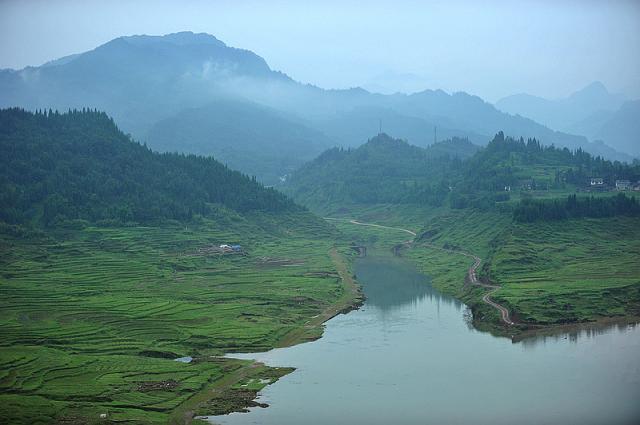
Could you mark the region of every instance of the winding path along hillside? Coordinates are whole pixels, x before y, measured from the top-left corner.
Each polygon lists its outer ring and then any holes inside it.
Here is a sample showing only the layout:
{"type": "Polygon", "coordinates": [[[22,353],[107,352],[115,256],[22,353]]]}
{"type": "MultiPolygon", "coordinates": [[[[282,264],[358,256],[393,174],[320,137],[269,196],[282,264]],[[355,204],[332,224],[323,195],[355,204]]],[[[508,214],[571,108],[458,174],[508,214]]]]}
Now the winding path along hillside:
{"type": "MultiPolygon", "coordinates": [[[[500,311],[502,321],[509,326],[516,324],[510,318],[508,309],[492,300],[491,301],[490,295],[501,287],[483,283],[477,279],[477,270],[482,262],[481,258],[473,254],[467,252],[456,250],[452,250],[436,246],[432,244],[428,244],[430,247],[454,254],[460,254],[473,259],[474,263],[468,270],[468,280],[470,284],[483,287],[490,290],[482,297],[482,301],[500,311]]],[[[411,230],[398,227],[385,226],[373,223],[366,223],[351,219],[344,219],[330,218],[326,217],[325,220],[342,221],[346,221],[355,225],[366,226],[401,231],[409,234],[414,237],[418,235],[411,230]]],[[[413,243],[413,239],[405,242],[408,246],[413,243]]]]}

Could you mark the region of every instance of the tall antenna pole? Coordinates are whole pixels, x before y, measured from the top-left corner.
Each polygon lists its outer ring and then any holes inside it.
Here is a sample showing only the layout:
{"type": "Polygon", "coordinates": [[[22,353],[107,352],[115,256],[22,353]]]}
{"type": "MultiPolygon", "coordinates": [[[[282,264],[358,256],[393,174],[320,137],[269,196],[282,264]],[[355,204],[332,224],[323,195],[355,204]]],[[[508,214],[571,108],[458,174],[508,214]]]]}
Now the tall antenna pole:
{"type": "Polygon", "coordinates": [[[379,119],[379,134],[382,134],[382,121],[383,120],[379,119]]]}
{"type": "Polygon", "coordinates": [[[437,126],[434,126],[434,144],[437,143],[437,126]]]}

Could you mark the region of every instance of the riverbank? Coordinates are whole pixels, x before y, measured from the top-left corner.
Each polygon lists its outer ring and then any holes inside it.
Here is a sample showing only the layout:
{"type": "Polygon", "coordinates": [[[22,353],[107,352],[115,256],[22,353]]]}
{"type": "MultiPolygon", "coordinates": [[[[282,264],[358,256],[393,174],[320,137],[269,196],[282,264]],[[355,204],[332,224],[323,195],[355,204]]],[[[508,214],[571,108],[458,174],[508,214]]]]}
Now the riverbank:
{"type": "Polygon", "coordinates": [[[638,355],[640,348],[640,327],[609,328],[601,332],[569,334],[553,338],[532,338],[520,344],[473,329],[465,320],[468,310],[464,304],[434,288],[429,279],[404,257],[393,256],[389,249],[370,249],[370,256],[356,259],[354,270],[364,289],[366,301],[363,307],[346,315],[339,315],[328,322],[323,337],[313,342],[259,353],[236,354],[240,359],[253,359],[266,365],[295,367],[296,371],[262,390],[257,402],[270,404],[268,408],[252,407],[249,412],[207,417],[208,423],[222,425],[300,425],[350,424],[354,422],[371,424],[466,423],[470,417],[477,425],[493,425],[555,423],[596,425],[602,423],[632,423],[638,416],[638,355]]]}
{"type": "MultiPolygon", "coordinates": [[[[262,216],[249,219],[195,222],[187,226],[171,222],[152,226],[110,227],[87,227],[46,234],[0,234],[1,339],[0,360],[4,373],[0,380],[0,419],[11,424],[51,424],[100,423],[101,415],[107,415],[107,421],[151,424],[182,423],[199,411],[196,406],[210,395],[217,396],[229,388],[241,387],[240,399],[252,398],[247,393],[273,380],[270,367],[247,369],[247,363],[221,357],[228,352],[262,351],[317,338],[322,332],[322,321],[350,307],[358,296],[354,281],[342,282],[349,277],[348,259],[336,262],[331,255],[337,236],[335,229],[321,221],[295,216],[262,216]],[[228,241],[242,245],[245,255],[224,255],[213,249],[228,241]],[[173,361],[186,355],[195,359],[189,363],[173,361]]],[[[348,247],[336,249],[337,258],[350,252],[348,247]]]]}
{"type": "MultiPolygon", "coordinates": [[[[258,362],[237,360],[230,353],[230,357],[221,358],[219,361],[240,362],[238,369],[215,382],[188,401],[173,413],[170,422],[175,425],[207,422],[197,418],[212,415],[224,415],[235,412],[245,412],[252,407],[268,407],[268,405],[256,401],[259,392],[268,385],[274,384],[283,376],[294,371],[294,368],[282,367],[270,367],[258,362]]],[[[329,306],[319,314],[306,321],[303,326],[292,329],[281,337],[275,344],[274,348],[283,348],[319,339],[322,335],[325,322],[340,314],[345,314],[362,306],[364,302],[364,295],[360,286],[355,280],[350,264],[347,260],[350,251],[346,249],[341,253],[338,247],[334,246],[327,252],[342,283],[341,294],[335,303],[329,306]]]]}
{"type": "MultiPolygon", "coordinates": [[[[467,303],[473,312],[473,324],[477,329],[518,341],[539,332],[547,333],[560,332],[572,327],[579,328],[613,320],[632,324],[640,313],[640,281],[632,276],[638,264],[632,260],[634,251],[640,249],[637,219],[618,217],[613,230],[611,220],[590,220],[558,225],[551,231],[548,224],[542,229],[529,229],[518,226],[505,239],[504,230],[511,224],[495,213],[451,214],[435,214],[421,227],[417,219],[409,220],[412,228],[403,227],[398,213],[367,211],[369,218],[380,216],[390,220],[379,223],[366,223],[366,227],[360,229],[362,241],[368,240],[394,247],[394,251],[406,257],[432,278],[434,287],[467,303]],[[574,252],[559,263],[547,256],[546,260],[539,255],[553,245],[560,251],[571,248],[574,252]],[[543,268],[548,267],[548,284],[529,283],[531,276],[544,276],[543,268]],[[597,267],[615,270],[615,275],[598,281],[601,274],[597,267]],[[521,254],[527,256],[518,258],[511,254],[530,244],[533,249],[521,254]],[[511,274],[504,271],[506,265],[527,262],[521,269],[510,268],[511,274]],[[588,250],[589,258],[575,256],[576,248],[588,250]],[[526,239],[522,233],[535,234],[537,230],[545,236],[526,239]],[[421,233],[408,244],[406,235],[421,233]],[[485,256],[481,265],[476,251],[485,256]],[[534,284],[538,294],[529,291],[534,284]],[[526,314],[529,308],[536,314],[526,314]],[[613,249],[618,249],[620,254],[614,254],[613,249]],[[493,284],[495,278],[502,284],[493,284]],[[517,282],[524,280],[527,286],[517,282]],[[607,232],[613,234],[603,238],[607,232]],[[567,273],[574,269],[573,275],[567,273]]],[[[341,218],[333,220],[344,232],[353,232],[348,226],[365,225],[364,219],[341,218]]]]}

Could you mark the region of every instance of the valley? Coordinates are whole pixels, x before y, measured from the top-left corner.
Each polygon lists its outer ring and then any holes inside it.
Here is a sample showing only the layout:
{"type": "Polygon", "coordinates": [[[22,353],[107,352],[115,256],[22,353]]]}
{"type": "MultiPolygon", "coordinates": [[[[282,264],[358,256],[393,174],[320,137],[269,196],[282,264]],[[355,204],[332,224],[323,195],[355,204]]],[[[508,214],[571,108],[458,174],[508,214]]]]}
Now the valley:
{"type": "Polygon", "coordinates": [[[511,5],[434,4],[305,5],[222,2],[103,4],[89,0],[86,7],[70,2],[0,3],[3,39],[0,60],[0,182],[0,423],[11,425],[152,425],[495,424],[636,425],[640,420],[640,181],[638,62],[627,59],[640,41],[636,4],[522,4],[508,16],[511,5]],[[421,85],[410,93],[397,88],[421,85]]]}

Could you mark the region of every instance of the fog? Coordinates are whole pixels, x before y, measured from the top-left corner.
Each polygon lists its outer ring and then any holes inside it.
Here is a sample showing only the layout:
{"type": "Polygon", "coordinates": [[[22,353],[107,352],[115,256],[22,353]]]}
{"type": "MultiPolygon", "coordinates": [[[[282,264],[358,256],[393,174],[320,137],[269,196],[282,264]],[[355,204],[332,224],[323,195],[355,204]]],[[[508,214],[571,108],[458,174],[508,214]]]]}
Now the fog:
{"type": "Polygon", "coordinates": [[[413,1],[374,2],[336,1],[312,2],[206,1],[170,2],[162,1],[113,2],[60,0],[55,2],[4,0],[0,7],[0,68],[20,68],[91,49],[118,36],[136,34],[163,34],[185,30],[211,33],[229,45],[248,49],[265,58],[273,69],[282,70],[296,80],[326,88],[345,88],[359,86],[382,93],[418,91],[427,88],[470,92],[492,102],[511,94],[525,92],[551,98],[563,97],[595,80],[601,81],[613,92],[621,92],[634,99],[640,95],[640,1],[560,1],[423,2],[413,1]]]}

